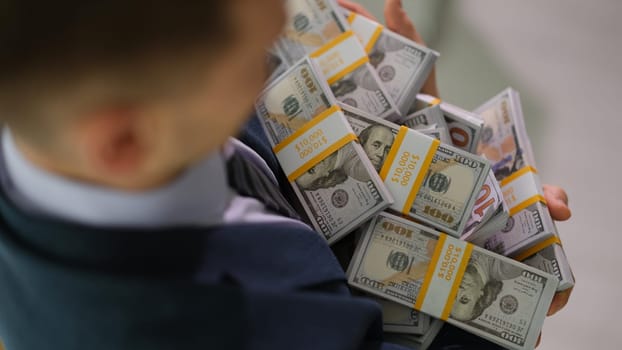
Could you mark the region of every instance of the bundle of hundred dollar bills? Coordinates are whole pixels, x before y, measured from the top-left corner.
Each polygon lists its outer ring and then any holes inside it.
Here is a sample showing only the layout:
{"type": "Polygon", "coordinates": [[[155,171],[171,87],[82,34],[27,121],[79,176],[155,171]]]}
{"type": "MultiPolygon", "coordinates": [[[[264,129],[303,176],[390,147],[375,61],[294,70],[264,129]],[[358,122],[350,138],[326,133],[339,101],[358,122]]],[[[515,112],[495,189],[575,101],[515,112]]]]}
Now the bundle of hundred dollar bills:
{"type": "Polygon", "coordinates": [[[552,275],[397,216],[387,213],[381,213],[371,222],[367,231],[359,242],[347,274],[350,285],[372,294],[418,310],[482,337],[507,348],[521,350],[534,348],[547,312],[558,284],[558,279],[552,275]]]}
{"type": "Polygon", "coordinates": [[[334,1],[324,0],[286,0],[288,19],[284,33],[278,41],[274,50],[287,65],[292,65],[302,58],[308,56],[316,60],[332,91],[337,100],[349,105],[356,107],[383,118],[396,119],[401,115],[393,99],[389,94],[377,73],[371,64],[367,53],[347,22],[340,9],[334,1]]]}
{"type": "Polygon", "coordinates": [[[470,112],[431,96],[419,94],[413,106],[414,113],[401,120],[407,125],[424,125],[428,123],[437,124],[441,123],[441,117],[432,108],[439,106],[443,117],[447,125],[452,142],[456,147],[463,147],[488,159],[492,164],[492,169],[475,203],[474,209],[461,238],[474,244],[526,263],[557,276],[560,280],[559,291],[574,287],[574,279],[555,226],[546,206],[542,186],[536,171],[533,153],[526,130],[519,97],[515,90],[508,88],[474,111],[470,112]]]}
{"type": "Polygon", "coordinates": [[[357,138],[313,61],[307,58],[300,61],[271,83],[259,97],[256,103],[257,114],[282,168],[301,202],[314,228],[319,232],[332,244],[385,208],[392,204],[393,200],[360,144],[356,142],[357,138]],[[356,173],[348,169],[358,169],[356,173]]]}
{"type": "Polygon", "coordinates": [[[468,240],[486,248],[517,259],[556,275],[560,280],[560,289],[566,289],[574,286],[574,279],[555,226],[547,207],[542,188],[536,169],[534,156],[526,130],[519,95],[515,90],[508,88],[477,109],[476,114],[480,115],[484,122],[484,128],[477,152],[491,161],[493,170],[500,183],[504,201],[508,205],[510,217],[505,228],[495,232],[481,232],[468,240]]]}
{"type": "Polygon", "coordinates": [[[445,120],[453,145],[471,153],[476,153],[481,134],[483,123],[481,119],[475,114],[452,104],[448,103],[430,95],[419,94],[413,105],[415,106],[415,112],[420,109],[437,105],[440,107],[444,121],[445,120]]]}
{"type": "Polygon", "coordinates": [[[390,95],[396,103],[401,114],[405,115],[411,107],[412,103],[431,71],[439,55],[438,53],[387,29],[382,25],[363,16],[347,11],[343,11],[354,32],[369,55],[370,62],[377,72],[381,80],[385,84],[390,95]]]}
{"type": "Polygon", "coordinates": [[[457,237],[461,235],[467,223],[477,196],[489,172],[490,165],[485,159],[440,142],[415,130],[389,122],[344,105],[342,106],[347,118],[376,169],[380,172],[380,176],[395,199],[391,209],[457,237]]]}

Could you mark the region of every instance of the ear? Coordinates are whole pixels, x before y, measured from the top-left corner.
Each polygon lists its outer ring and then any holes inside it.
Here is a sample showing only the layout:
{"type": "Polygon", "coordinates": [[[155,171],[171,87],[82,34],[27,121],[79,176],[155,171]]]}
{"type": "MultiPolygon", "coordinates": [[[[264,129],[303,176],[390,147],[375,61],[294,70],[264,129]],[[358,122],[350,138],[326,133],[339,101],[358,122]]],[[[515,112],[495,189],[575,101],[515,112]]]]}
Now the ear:
{"type": "Polygon", "coordinates": [[[136,110],[130,107],[120,107],[102,110],[88,115],[77,122],[76,131],[85,159],[85,163],[90,169],[101,175],[112,176],[126,175],[138,171],[146,160],[145,148],[141,138],[139,123],[140,116],[136,110]]]}

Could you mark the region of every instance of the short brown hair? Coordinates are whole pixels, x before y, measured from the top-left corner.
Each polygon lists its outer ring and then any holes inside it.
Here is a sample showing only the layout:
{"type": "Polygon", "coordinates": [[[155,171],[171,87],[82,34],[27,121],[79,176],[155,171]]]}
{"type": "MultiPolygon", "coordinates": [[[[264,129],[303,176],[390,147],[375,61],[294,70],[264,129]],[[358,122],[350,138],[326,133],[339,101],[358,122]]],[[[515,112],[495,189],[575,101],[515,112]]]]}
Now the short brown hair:
{"type": "Polygon", "coordinates": [[[24,0],[5,0],[0,2],[0,117],[3,121],[11,123],[10,119],[22,114],[32,96],[42,93],[42,88],[50,90],[57,81],[70,84],[73,77],[94,69],[112,70],[123,67],[124,72],[133,72],[133,68],[140,68],[146,59],[156,56],[169,60],[191,50],[200,49],[204,52],[215,52],[227,45],[234,35],[229,10],[231,1],[211,0],[180,2],[165,0],[66,0],[46,1],[24,0]]]}

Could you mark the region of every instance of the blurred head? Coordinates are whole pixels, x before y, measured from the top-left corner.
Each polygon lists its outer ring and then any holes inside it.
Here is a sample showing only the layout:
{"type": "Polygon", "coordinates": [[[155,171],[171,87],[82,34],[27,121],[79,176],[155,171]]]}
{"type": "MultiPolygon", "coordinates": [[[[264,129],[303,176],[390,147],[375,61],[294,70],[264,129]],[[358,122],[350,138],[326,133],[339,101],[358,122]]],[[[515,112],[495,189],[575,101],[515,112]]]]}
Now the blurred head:
{"type": "Polygon", "coordinates": [[[394,136],[392,132],[388,127],[381,125],[372,125],[363,130],[358,136],[361,144],[375,169],[379,172],[382,167],[384,161],[390,150],[394,140],[394,136]]]}
{"type": "Polygon", "coordinates": [[[457,293],[455,302],[451,312],[451,317],[456,320],[467,321],[475,319],[481,315],[486,308],[492,304],[501,290],[503,285],[501,281],[493,280],[487,281],[483,281],[480,273],[478,273],[477,269],[474,265],[468,264],[457,293]]]}
{"type": "Polygon", "coordinates": [[[26,157],[50,170],[72,177],[122,188],[137,189],[156,186],[216,149],[244,123],[266,76],[265,49],[273,43],[284,22],[283,0],[242,0],[193,2],[182,4],[163,0],[139,1],[102,0],[90,1],[64,0],[49,2],[26,0],[7,0],[0,5],[0,119],[10,127],[20,149],[26,157]]]}

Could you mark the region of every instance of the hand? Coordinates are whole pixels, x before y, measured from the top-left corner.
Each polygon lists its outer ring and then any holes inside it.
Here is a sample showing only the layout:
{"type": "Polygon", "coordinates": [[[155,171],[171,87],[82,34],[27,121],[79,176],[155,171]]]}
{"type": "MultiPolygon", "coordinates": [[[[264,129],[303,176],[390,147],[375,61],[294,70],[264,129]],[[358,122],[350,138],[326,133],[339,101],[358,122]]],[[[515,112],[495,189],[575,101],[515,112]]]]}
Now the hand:
{"type": "MultiPolygon", "coordinates": [[[[548,208],[552,218],[557,221],[564,221],[569,220],[572,214],[568,206],[568,197],[565,191],[560,187],[549,185],[543,185],[545,199],[546,199],[548,208]]],[[[569,288],[569,289],[556,293],[550,306],[547,315],[550,316],[556,313],[564,307],[568,302],[573,288],[569,288]]],[[[536,347],[540,343],[541,335],[539,336],[536,347]]]]}
{"type": "MultiPolygon", "coordinates": [[[[423,46],[427,46],[417,31],[412,21],[403,9],[401,0],[385,0],[384,14],[387,28],[423,46]]],[[[378,21],[369,11],[359,4],[349,0],[338,0],[339,5],[353,12],[361,15],[378,22],[378,21]]],[[[439,97],[438,87],[436,81],[435,67],[433,67],[428,77],[421,90],[422,93],[434,96],[439,97]]]]}
{"type": "MultiPolygon", "coordinates": [[[[384,14],[387,28],[423,46],[427,46],[422,38],[417,31],[412,21],[403,8],[401,0],[386,0],[385,3],[384,14]]],[[[421,90],[422,93],[438,97],[440,97],[437,85],[436,78],[435,65],[429,75],[421,90]]]]}
{"type": "Polygon", "coordinates": [[[363,6],[359,4],[352,1],[346,0],[337,0],[338,4],[343,7],[350,11],[355,13],[366,17],[374,21],[378,22],[378,20],[363,6]]]}
{"type": "MultiPolygon", "coordinates": [[[[569,220],[572,214],[568,206],[568,197],[565,191],[560,187],[549,185],[543,185],[545,199],[546,199],[548,208],[552,218],[557,221],[564,221],[569,220]]],[[[547,315],[550,316],[556,313],[566,305],[572,292],[572,288],[556,293],[556,294],[548,311],[547,315]]]]}

